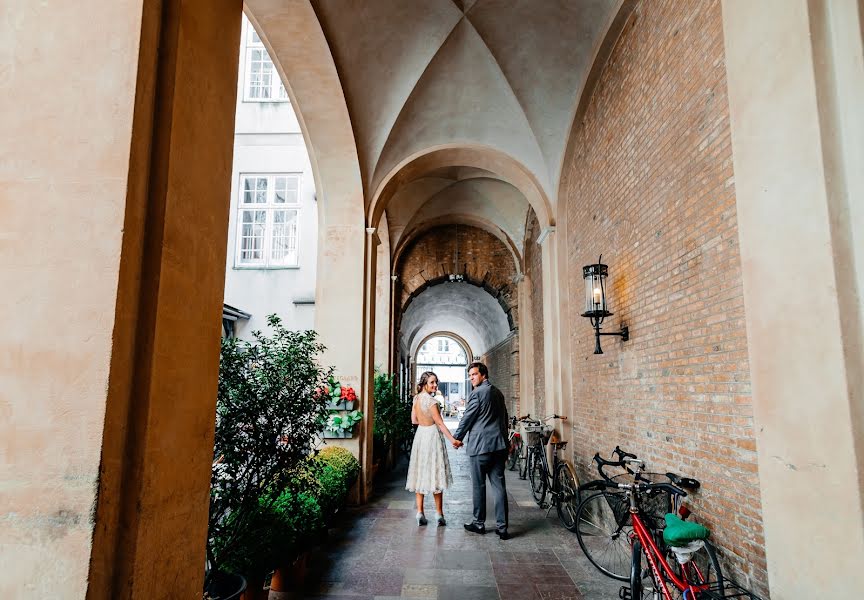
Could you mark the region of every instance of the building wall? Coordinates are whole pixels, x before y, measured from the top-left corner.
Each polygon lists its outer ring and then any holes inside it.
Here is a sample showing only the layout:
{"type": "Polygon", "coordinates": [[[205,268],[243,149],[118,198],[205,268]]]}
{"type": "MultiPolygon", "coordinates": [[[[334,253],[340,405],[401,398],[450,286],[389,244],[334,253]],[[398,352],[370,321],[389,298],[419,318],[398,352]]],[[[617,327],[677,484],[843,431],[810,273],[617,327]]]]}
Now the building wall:
{"type": "Polygon", "coordinates": [[[240,52],[230,216],[226,270],[225,302],[253,315],[248,321],[237,321],[237,337],[249,338],[253,329],[267,330],[266,317],[272,313],[278,314],[289,329],[314,329],[314,305],[316,278],[318,215],[314,177],[304,139],[295,113],[290,102],[260,102],[244,100],[244,90],[247,79],[246,46],[250,38],[251,23],[244,16],[240,52]],[[300,173],[299,263],[297,267],[269,269],[238,267],[237,260],[238,211],[241,173],[300,173]]]}
{"type": "Polygon", "coordinates": [[[698,520],[713,528],[712,538],[724,549],[723,558],[739,577],[765,592],[766,573],[736,217],[720,2],[702,0],[657,0],[639,3],[613,51],[581,119],[574,123],[561,188],[563,207],[559,221],[572,241],[568,258],[571,323],[580,324],[571,331],[573,411],[573,450],[581,476],[590,477],[590,459],[597,450],[605,455],[617,444],[645,458],[651,471],[673,470],[701,479],[702,489],[688,499],[698,520]],[[604,356],[593,356],[594,339],[586,319],[580,317],[583,296],[581,266],[595,262],[600,252],[609,268],[610,309],[616,314],[606,322],[608,330],[616,330],[623,320],[630,328],[630,342],[603,337],[604,356]]]}
{"type": "Polygon", "coordinates": [[[397,267],[401,285],[401,305],[404,305],[409,296],[427,281],[456,272],[457,260],[459,272],[464,271],[473,280],[478,282],[487,281],[489,290],[499,294],[499,301],[506,312],[511,309],[510,318],[515,318],[517,299],[516,288],[513,282],[516,272],[513,255],[503,242],[488,232],[474,227],[448,225],[435,227],[414,242],[405,251],[397,267]]]}
{"type": "Polygon", "coordinates": [[[492,384],[499,388],[504,396],[510,416],[519,414],[520,409],[519,386],[519,334],[515,332],[506,339],[491,349],[481,359],[489,370],[489,379],[492,384]]]}
{"type": "Polygon", "coordinates": [[[525,375],[531,378],[532,398],[526,398],[524,411],[529,412],[534,416],[549,414],[545,405],[544,332],[543,305],[542,252],[542,248],[537,242],[540,231],[539,222],[533,210],[529,210],[526,229],[525,259],[526,273],[529,279],[530,291],[530,305],[531,319],[533,331],[532,342],[533,362],[534,366],[533,373],[525,375]]]}

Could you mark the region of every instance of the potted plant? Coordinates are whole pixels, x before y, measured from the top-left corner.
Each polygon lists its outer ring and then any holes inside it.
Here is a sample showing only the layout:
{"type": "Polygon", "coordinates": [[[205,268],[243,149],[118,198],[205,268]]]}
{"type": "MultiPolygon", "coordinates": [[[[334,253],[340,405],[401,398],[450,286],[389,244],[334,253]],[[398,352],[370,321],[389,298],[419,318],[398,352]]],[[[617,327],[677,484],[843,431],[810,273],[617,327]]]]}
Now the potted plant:
{"type": "Polygon", "coordinates": [[[268,336],[254,331],[254,342],[233,339],[223,340],[220,362],[207,550],[209,568],[205,578],[205,591],[210,590],[223,573],[236,573],[245,577],[249,583],[246,594],[254,596],[261,593],[264,577],[280,560],[278,542],[269,535],[285,493],[296,491],[292,486],[313,452],[312,441],[320,435],[325,418],[327,398],[317,392],[325,386],[328,372],[319,365],[318,358],[323,350],[313,331],[295,332],[286,330],[274,314],[267,319],[273,333],[268,336]]]}
{"type": "Polygon", "coordinates": [[[352,410],[357,399],[355,390],[349,386],[344,386],[331,375],[328,379],[328,386],[324,388],[329,398],[327,406],[328,410],[352,410]]]}
{"type": "Polygon", "coordinates": [[[362,412],[358,410],[354,410],[343,414],[332,414],[327,418],[327,422],[324,431],[324,438],[352,438],[354,426],[362,419],[362,412]]]}

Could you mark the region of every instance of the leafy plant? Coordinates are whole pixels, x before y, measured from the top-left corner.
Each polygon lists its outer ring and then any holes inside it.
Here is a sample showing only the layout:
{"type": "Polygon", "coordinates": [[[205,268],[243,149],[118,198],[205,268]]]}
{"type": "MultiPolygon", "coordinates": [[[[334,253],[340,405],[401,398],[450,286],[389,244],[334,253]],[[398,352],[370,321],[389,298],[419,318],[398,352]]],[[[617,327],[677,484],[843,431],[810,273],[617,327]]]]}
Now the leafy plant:
{"type": "Polygon", "coordinates": [[[360,410],[354,410],[344,414],[332,414],[328,416],[327,421],[326,429],[334,431],[344,430],[348,431],[352,430],[355,424],[362,420],[363,414],[360,410]]]}
{"type": "Polygon", "coordinates": [[[341,447],[329,446],[322,449],[312,461],[314,476],[319,487],[318,497],[325,519],[330,517],[343,503],[360,470],[360,464],[350,451],[341,447]]]}
{"type": "Polygon", "coordinates": [[[376,369],[374,380],[375,419],[373,435],[378,446],[386,451],[412,434],[411,423],[411,401],[400,398],[397,383],[394,375],[384,373],[376,369]]]}
{"type": "Polygon", "coordinates": [[[279,504],[287,502],[284,493],[291,493],[291,502],[299,501],[300,495],[295,484],[307,467],[307,459],[313,451],[312,440],[320,434],[326,413],[327,396],[320,393],[332,371],[321,367],[317,359],[323,350],[313,331],[295,332],[286,330],[277,315],[270,315],[267,320],[273,332],[267,337],[256,330],[253,342],[231,339],[223,340],[220,363],[213,468],[212,473],[208,541],[208,557],[214,570],[230,567],[243,569],[242,574],[254,574],[250,570],[266,566],[266,557],[274,552],[272,538],[261,533],[271,526],[279,504]]]}

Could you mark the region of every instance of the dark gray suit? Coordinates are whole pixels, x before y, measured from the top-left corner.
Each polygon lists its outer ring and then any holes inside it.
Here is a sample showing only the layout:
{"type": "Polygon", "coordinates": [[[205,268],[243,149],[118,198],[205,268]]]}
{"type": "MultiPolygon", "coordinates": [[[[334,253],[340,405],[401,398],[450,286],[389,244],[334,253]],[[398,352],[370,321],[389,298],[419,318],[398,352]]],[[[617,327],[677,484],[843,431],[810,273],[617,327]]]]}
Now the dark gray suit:
{"type": "Polygon", "coordinates": [[[470,458],[473,488],[474,524],[485,528],[486,506],[486,479],[488,475],[495,499],[496,523],[498,531],[507,531],[509,514],[504,472],[508,447],[508,415],[503,394],[486,379],[471,392],[463,417],[453,437],[461,441],[468,435],[465,447],[470,458]]]}

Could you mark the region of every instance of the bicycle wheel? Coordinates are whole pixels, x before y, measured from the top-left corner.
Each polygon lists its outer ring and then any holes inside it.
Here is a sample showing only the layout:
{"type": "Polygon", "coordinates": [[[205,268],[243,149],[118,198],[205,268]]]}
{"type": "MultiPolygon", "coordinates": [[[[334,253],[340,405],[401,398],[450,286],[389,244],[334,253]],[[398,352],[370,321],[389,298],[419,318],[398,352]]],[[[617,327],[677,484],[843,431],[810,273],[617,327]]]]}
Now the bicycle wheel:
{"type": "Polygon", "coordinates": [[[628,498],[624,494],[604,491],[587,496],[580,504],[576,514],[577,527],[576,531],[577,539],[582,550],[588,559],[596,568],[609,577],[625,582],[629,580],[632,555],[629,538],[632,527],[630,518],[628,498]]]}
{"type": "Polygon", "coordinates": [[[519,478],[523,480],[527,478],[529,458],[531,448],[528,444],[523,442],[520,454],[521,454],[519,462],[519,478]]]}
{"type": "Polygon", "coordinates": [[[545,471],[541,454],[542,449],[535,446],[529,454],[529,458],[528,473],[531,485],[533,498],[541,507],[545,499],[547,486],[545,471]]]}
{"type": "Polygon", "coordinates": [[[566,463],[559,463],[555,472],[555,483],[557,494],[557,510],[559,518],[564,526],[569,530],[573,532],[577,531],[577,522],[576,515],[580,502],[580,493],[578,489],[578,481],[572,467],[566,463]]]}
{"type": "MultiPolygon", "coordinates": [[[[697,598],[702,596],[698,592],[710,589],[713,597],[724,597],[724,582],[714,546],[706,540],[689,558],[684,564],[680,563],[674,550],[670,548],[666,550],[666,558],[667,562],[678,577],[689,584],[697,587],[697,598]]],[[[678,600],[685,600],[685,595],[670,581],[666,577],[665,571],[661,570],[666,587],[673,599],[678,600]]],[[[661,588],[655,580],[654,587],[659,592],[661,588]]],[[[686,594],[686,600],[692,599],[692,594],[686,594]]]]}
{"type": "Polygon", "coordinates": [[[642,550],[641,544],[637,538],[632,544],[630,574],[629,580],[630,584],[630,600],[642,600],[643,589],[642,580],[642,570],[641,566],[642,550]]]}
{"type": "Polygon", "coordinates": [[[508,456],[507,467],[510,471],[515,471],[520,458],[522,442],[520,437],[513,436],[511,443],[508,456]]]}

